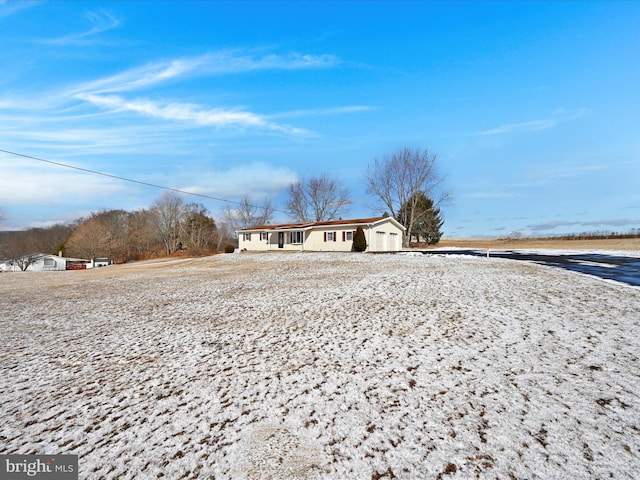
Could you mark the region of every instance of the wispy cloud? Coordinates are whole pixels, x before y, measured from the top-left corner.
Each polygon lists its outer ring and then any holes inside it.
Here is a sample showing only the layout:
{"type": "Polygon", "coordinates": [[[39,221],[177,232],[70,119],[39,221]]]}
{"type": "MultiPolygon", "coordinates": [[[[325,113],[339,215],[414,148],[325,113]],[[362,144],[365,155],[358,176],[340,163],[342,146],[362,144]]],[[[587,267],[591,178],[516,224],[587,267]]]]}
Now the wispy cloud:
{"type": "Polygon", "coordinates": [[[310,132],[283,124],[278,124],[267,121],[264,117],[254,113],[237,109],[203,109],[197,105],[188,103],[172,102],[165,103],[144,99],[127,100],[117,95],[104,95],[80,94],[76,96],[97,106],[117,112],[129,111],[164,120],[187,122],[200,126],[212,126],[220,128],[257,128],[297,135],[304,135],[310,132]]]}
{"type": "Polygon", "coordinates": [[[201,134],[187,126],[183,129],[177,128],[176,124],[152,124],[138,121],[135,125],[125,124],[110,125],[91,115],[86,118],[58,117],[45,120],[37,119],[16,119],[11,125],[0,116],[0,138],[11,138],[11,149],[28,152],[38,155],[39,149],[53,153],[59,151],[64,153],[64,158],[83,157],[96,154],[101,155],[108,151],[110,155],[140,152],[143,151],[148,154],[175,154],[184,153],[186,145],[202,142],[201,134]]]}
{"type": "MultiPolygon", "coordinates": [[[[68,90],[67,94],[71,97],[112,112],[132,112],[163,120],[187,122],[197,126],[214,126],[220,128],[250,128],[301,136],[307,136],[313,134],[307,130],[272,121],[281,115],[263,115],[238,107],[211,108],[186,102],[161,100],[150,98],[126,98],[127,93],[143,90],[169,82],[179,82],[199,76],[211,76],[274,69],[286,70],[312,68],[329,68],[340,63],[339,59],[330,55],[305,55],[297,53],[259,55],[232,50],[227,50],[198,56],[180,58],[149,64],[100,79],[75,86],[68,90]]],[[[315,110],[316,114],[331,114],[361,111],[371,108],[364,106],[349,106],[315,110]]],[[[294,112],[293,116],[300,116],[311,113],[294,112]]]]}
{"type": "Polygon", "coordinates": [[[175,80],[203,76],[211,76],[244,73],[261,70],[290,70],[324,68],[330,68],[339,64],[341,60],[331,55],[310,55],[295,53],[281,54],[270,54],[261,56],[245,53],[235,50],[226,50],[197,56],[180,58],[152,63],[94,81],[76,86],[71,93],[89,92],[94,93],[108,93],[134,91],[175,80]]]}
{"type": "Polygon", "coordinates": [[[225,73],[225,74],[246,72],[258,70],[289,70],[317,68],[330,68],[339,65],[341,62],[339,58],[328,54],[316,55],[293,52],[285,54],[269,54],[265,55],[246,53],[236,50],[227,50],[210,54],[208,63],[207,63],[210,73],[225,73]]]}
{"type": "Polygon", "coordinates": [[[73,185],[76,198],[80,201],[84,200],[101,199],[107,200],[113,196],[126,191],[126,186],[121,182],[108,178],[70,170],[62,170],[58,167],[42,164],[37,164],[33,161],[17,162],[10,158],[0,159],[0,167],[4,173],[0,177],[0,203],[8,205],[43,205],[52,206],[57,203],[61,204],[65,202],[64,196],[60,195],[59,185],[73,185]],[[38,181],[15,181],[15,179],[29,179],[33,179],[38,181]]]}
{"type": "Polygon", "coordinates": [[[522,122],[505,124],[494,128],[475,132],[475,135],[483,136],[516,133],[539,131],[552,128],[564,122],[578,118],[585,115],[588,110],[582,109],[571,111],[561,108],[553,111],[550,117],[545,119],[540,119],[522,122]]]}
{"type": "Polygon", "coordinates": [[[182,58],[150,64],[128,70],[118,74],[75,86],[69,92],[70,96],[85,93],[110,93],[134,91],[164,83],[177,79],[195,76],[202,73],[203,67],[206,63],[208,56],[197,56],[199,57],[182,58]]]}
{"type": "Polygon", "coordinates": [[[109,12],[103,9],[93,11],[89,11],[84,15],[90,28],[82,32],[75,33],[52,39],[42,39],[37,42],[48,45],[84,45],[96,43],[98,41],[94,37],[101,33],[117,28],[122,23],[109,12]]]}
{"type": "Polygon", "coordinates": [[[269,115],[268,117],[272,119],[277,118],[286,118],[312,116],[325,116],[358,113],[374,110],[378,107],[365,105],[349,105],[351,106],[334,107],[326,108],[308,109],[296,110],[287,112],[283,112],[269,115]]]}
{"type": "Polygon", "coordinates": [[[476,132],[477,135],[492,135],[508,133],[513,133],[533,131],[543,130],[554,127],[558,124],[558,121],[554,119],[547,119],[543,120],[535,120],[526,122],[507,124],[492,129],[476,132]]]}
{"type": "Polygon", "coordinates": [[[559,183],[564,182],[570,179],[592,176],[604,170],[611,168],[611,164],[605,163],[588,158],[579,158],[571,161],[559,160],[551,162],[531,165],[523,175],[521,180],[503,186],[513,189],[536,188],[559,183]]]}
{"type": "Polygon", "coordinates": [[[548,221],[546,222],[531,224],[527,225],[526,228],[532,231],[541,231],[552,230],[561,227],[580,225],[580,222],[562,221],[548,221]]]}
{"type": "Polygon", "coordinates": [[[471,192],[463,195],[464,197],[471,198],[481,199],[490,198],[503,198],[512,197],[513,195],[508,193],[502,192],[493,191],[489,192],[471,192]]]}
{"type": "MultiPolygon", "coordinates": [[[[242,194],[274,195],[297,179],[296,172],[270,164],[255,162],[243,165],[240,160],[233,169],[221,169],[216,158],[211,161],[212,151],[217,151],[217,137],[212,130],[223,136],[251,134],[305,138],[314,133],[241,105],[220,105],[195,102],[180,96],[180,88],[172,98],[166,88],[159,94],[157,86],[190,81],[196,77],[210,77],[269,69],[331,68],[340,63],[339,59],[325,55],[313,56],[294,53],[285,55],[227,52],[187,57],[179,57],[143,65],[82,83],[32,91],[26,88],[0,95],[0,137],[7,140],[4,148],[64,163],[77,159],[80,166],[91,160],[91,169],[116,174],[126,170],[118,158],[157,158],[156,162],[167,167],[130,173],[131,177],[192,192],[226,198],[242,194]],[[178,168],[175,159],[195,159],[193,168],[178,168]],[[200,165],[206,158],[206,169],[200,165]]],[[[54,210],[68,200],[68,194],[55,185],[73,185],[76,217],[83,215],[96,204],[127,208],[128,201],[147,206],[154,191],[132,190],[130,185],[111,179],[26,161],[17,162],[14,158],[0,158],[0,204],[9,208],[28,208],[34,211],[33,220],[40,219],[45,215],[52,219],[62,218],[54,210]]],[[[316,114],[334,114],[366,110],[362,105],[316,110],[316,114]]],[[[32,223],[30,215],[8,219],[15,225],[32,223]]],[[[97,27],[84,33],[91,39],[101,29],[97,27]]]]}
{"type": "Polygon", "coordinates": [[[640,220],[636,219],[620,218],[612,218],[610,219],[604,219],[585,221],[551,221],[527,225],[526,228],[535,232],[553,230],[562,227],[577,227],[593,228],[628,227],[634,227],[640,224],[640,220]]]}
{"type": "Polygon", "coordinates": [[[22,10],[39,5],[42,1],[31,1],[27,0],[19,1],[14,1],[0,0],[0,17],[7,17],[17,13],[22,10]]]}
{"type": "Polygon", "coordinates": [[[285,167],[279,167],[263,162],[253,162],[249,164],[235,166],[229,169],[207,173],[200,173],[196,179],[192,178],[179,181],[184,185],[180,189],[191,193],[227,197],[236,197],[244,195],[249,195],[255,198],[259,198],[266,195],[270,196],[286,188],[292,183],[298,180],[298,175],[293,171],[285,167]],[[197,180],[197,184],[189,185],[188,181],[197,180]]]}

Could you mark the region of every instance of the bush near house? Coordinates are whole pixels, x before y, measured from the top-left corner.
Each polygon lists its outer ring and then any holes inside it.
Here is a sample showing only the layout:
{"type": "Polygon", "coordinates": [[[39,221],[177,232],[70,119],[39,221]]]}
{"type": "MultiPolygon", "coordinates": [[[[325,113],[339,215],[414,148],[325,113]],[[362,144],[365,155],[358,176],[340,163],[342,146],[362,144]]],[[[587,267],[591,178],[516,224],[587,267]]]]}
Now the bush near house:
{"type": "Polygon", "coordinates": [[[353,241],[353,251],[362,252],[366,250],[367,246],[365,234],[363,228],[360,226],[358,226],[355,233],[353,241]]]}

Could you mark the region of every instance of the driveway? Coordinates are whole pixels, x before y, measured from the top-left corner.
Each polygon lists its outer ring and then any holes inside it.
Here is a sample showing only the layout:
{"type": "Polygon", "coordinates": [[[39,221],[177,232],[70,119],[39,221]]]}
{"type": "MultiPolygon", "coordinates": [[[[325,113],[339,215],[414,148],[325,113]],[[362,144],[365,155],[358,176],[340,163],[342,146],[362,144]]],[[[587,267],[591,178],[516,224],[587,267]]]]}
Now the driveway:
{"type": "MultiPolygon", "coordinates": [[[[553,254],[547,252],[543,253],[537,253],[529,251],[499,250],[494,251],[489,250],[490,257],[504,258],[529,261],[541,264],[548,265],[624,283],[634,286],[640,286],[640,252],[638,257],[620,256],[590,253],[580,254],[567,254],[563,253],[553,254]]],[[[462,249],[454,250],[422,250],[423,254],[430,254],[486,256],[488,252],[484,250],[462,249]]]]}

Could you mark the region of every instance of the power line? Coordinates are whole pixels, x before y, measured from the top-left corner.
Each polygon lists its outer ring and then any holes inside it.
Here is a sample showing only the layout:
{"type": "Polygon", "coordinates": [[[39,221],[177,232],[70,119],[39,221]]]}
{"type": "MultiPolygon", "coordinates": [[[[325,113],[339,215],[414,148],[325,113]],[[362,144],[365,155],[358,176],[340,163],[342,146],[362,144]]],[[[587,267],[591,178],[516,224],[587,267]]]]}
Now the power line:
{"type": "MultiPolygon", "coordinates": [[[[97,171],[85,168],[45,159],[2,149],[0,149],[0,152],[37,161],[93,174],[142,185],[193,196],[204,198],[211,200],[240,205],[246,205],[244,203],[224,199],[207,195],[190,192],[174,188],[142,181],[107,173],[97,171]]],[[[273,208],[271,208],[272,211],[282,213],[289,214],[287,212],[273,208]]],[[[246,204],[250,207],[257,208],[263,208],[256,205],[246,204]]]]}

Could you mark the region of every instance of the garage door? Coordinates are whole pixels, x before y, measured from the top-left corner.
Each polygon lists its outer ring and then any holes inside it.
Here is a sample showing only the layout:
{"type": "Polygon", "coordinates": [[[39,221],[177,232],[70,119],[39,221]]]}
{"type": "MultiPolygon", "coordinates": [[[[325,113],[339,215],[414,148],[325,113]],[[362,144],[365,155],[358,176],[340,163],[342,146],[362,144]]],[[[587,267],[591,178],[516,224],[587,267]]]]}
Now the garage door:
{"type": "Polygon", "coordinates": [[[389,238],[389,250],[392,251],[398,251],[401,249],[400,238],[398,234],[396,233],[390,233],[389,238]]]}

